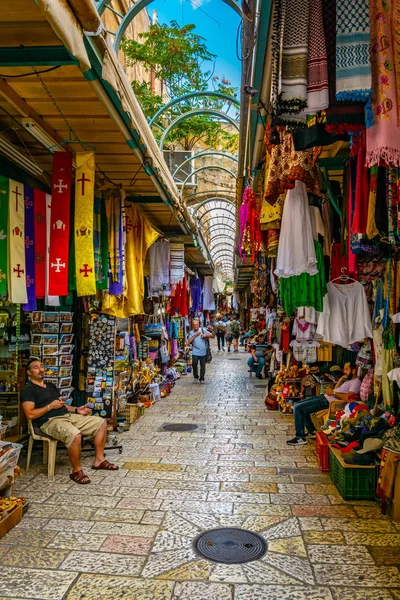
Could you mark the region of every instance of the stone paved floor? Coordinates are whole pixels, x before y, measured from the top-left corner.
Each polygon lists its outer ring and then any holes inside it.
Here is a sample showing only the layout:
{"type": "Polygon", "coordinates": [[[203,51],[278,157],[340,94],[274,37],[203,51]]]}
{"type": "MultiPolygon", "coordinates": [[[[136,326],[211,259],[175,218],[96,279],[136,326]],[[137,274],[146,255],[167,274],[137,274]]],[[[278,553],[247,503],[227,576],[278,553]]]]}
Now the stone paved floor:
{"type": "MultiPolygon", "coordinates": [[[[375,502],[344,502],[331,484],[329,476],[320,474],[316,465],[314,443],[300,448],[288,448],[284,442],[293,435],[292,417],[264,411],[262,382],[248,378],[245,354],[220,356],[215,353],[205,386],[194,386],[190,377],[178,381],[171,396],[156,405],[122,437],[123,454],[111,453],[122,468],[116,473],[92,472],[92,485],[80,486],[69,481],[65,453],[59,452],[55,482],[49,482],[39,462],[18,484],[18,490],[31,500],[31,507],[21,523],[0,541],[0,599],[83,600],[113,599],[159,600],[400,600],[400,527],[381,515],[375,502]],[[202,560],[192,550],[192,541],[203,529],[233,526],[257,531],[268,541],[268,552],[261,560],[244,565],[228,566],[202,560]],[[196,423],[200,428],[191,434],[163,432],[160,427],[167,422],[196,423]]],[[[90,466],[90,457],[85,457],[85,465],[90,466]]]]}

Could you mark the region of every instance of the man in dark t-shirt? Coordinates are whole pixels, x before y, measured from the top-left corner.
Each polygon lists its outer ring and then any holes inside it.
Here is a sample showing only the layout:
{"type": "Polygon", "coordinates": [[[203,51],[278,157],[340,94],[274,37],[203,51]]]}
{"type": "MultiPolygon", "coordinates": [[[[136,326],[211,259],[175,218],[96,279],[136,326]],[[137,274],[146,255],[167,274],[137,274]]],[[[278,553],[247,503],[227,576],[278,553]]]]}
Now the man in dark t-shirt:
{"type": "Polygon", "coordinates": [[[46,434],[65,443],[72,468],[71,479],[75,482],[81,484],[89,484],[90,480],[81,469],[80,461],[82,436],[93,438],[95,447],[95,457],[92,469],[103,470],[117,470],[118,466],[107,461],[104,456],[104,450],[107,434],[107,422],[100,417],[91,416],[91,411],[86,405],[78,408],[67,405],[60,396],[58,390],[54,384],[44,382],[45,370],[40,360],[35,358],[29,361],[27,367],[29,382],[21,392],[21,400],[26,417],[32,421],[32,425],[38,428],[46,434]]]}

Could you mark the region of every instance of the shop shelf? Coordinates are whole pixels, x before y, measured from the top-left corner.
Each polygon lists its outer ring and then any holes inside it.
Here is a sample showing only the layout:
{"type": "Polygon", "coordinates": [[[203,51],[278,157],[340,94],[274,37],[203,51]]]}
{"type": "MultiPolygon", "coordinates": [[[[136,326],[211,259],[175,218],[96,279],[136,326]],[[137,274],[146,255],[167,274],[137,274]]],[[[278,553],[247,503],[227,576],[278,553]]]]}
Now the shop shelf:
{"type": "Polygon", "coordinates": [[[327,438],[324,432],[321,431],[316,433],[316,451],[318,464],[321,472],[329,472],[329,446],[327,438]]]}
{"type": "Polygon", "coordinates": [[[344,460],[340,450],[329,447],[329,468],[331,479],[341,496],[346,500],[376,500],[376,489],[379,470],[379,465],[366,466],[354,465],[347,465],[344,460]]]}

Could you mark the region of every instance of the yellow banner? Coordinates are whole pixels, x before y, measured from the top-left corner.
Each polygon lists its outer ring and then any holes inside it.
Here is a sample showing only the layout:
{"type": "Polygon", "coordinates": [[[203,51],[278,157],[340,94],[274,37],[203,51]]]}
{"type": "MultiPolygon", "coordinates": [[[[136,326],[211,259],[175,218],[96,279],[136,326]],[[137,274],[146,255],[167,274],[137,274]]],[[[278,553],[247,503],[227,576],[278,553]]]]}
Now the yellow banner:
{"type": "Polygon", "coordinates": [[[94,262],[94,244],[93,240],[94,222],[94,194],[95,160],[93,152],[76,153],[75,198],[75,210],[74,219],[75,241],[76,287],[77,286],[77,296],[96,295],[96,280],[94,262]]]}
{"type": "Polygon", "coordinates": [[[24,212],[24,188],[23,184],[10,179],[9,182],[9,228],[8,232],[9,248],[9,276],[8,280],[9,288],[9,299],[12,303],[19,304],[23,304],[27,303],[26,277],[25,254],[24,212]]]}

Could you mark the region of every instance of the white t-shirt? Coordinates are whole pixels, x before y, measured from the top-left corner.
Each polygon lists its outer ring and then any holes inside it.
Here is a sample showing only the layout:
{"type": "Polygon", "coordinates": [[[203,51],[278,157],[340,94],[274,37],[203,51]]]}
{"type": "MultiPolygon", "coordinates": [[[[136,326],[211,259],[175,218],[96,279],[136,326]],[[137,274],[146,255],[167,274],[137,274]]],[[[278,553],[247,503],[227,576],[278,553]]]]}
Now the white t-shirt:
{"type": "Polygon", "coordinates": [[[295,318],[292,331],[292,335],[296,337],[296,341],[300,342],[301,341],[308,341],[313,340],[315,331],[316,328],[314,324],[308,322],[304,319],[300,318],[295,318]]]}
{"type": "MultiPolygon", "coordinates": [[[[335,389],[335,393],[350,393],[359,394],[361,386],[361,381],[357,377],[352,379],[344,382],[342,385],[335,389]]],[[[328,394],[325,394],[325,398],[330,402],[337,399],[333,396],[329,396],[328,394]]]]}

